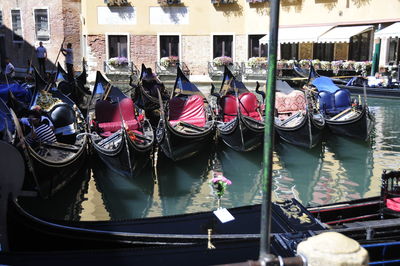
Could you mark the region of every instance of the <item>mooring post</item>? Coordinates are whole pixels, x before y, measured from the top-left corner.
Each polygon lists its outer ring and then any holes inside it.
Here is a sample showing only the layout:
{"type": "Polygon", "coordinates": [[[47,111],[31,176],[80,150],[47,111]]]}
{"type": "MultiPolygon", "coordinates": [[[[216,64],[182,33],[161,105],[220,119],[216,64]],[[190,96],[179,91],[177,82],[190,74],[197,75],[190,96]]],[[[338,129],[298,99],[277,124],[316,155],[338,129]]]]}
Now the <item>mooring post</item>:
{"type": "Polygon", "coordinates": [[[272,182],[273,147],[274,131],[274,122],[273,118],[274,114],[276,77],[277,54],[278,38],[279,14],[280,0],[270,0],[270,19],[269,42],[267,83],[266,89],[265,114],[264,148],[262,187],[261,225],[260,251],[259,260],[263,265],[273,261],[274,257],[271,253],[270,244],[271,218],[272,200],[271,202],[272,182]]]}

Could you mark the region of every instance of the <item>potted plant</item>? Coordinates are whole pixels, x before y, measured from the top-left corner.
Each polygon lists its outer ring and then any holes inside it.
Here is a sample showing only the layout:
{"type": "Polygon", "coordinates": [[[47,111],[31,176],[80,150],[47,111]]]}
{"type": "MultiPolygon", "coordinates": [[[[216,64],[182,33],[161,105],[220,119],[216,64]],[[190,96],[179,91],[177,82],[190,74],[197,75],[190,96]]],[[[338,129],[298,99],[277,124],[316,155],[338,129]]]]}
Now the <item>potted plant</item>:
{"type": "Polygon", "coordinates": [[[179,63],[179,57],[177,56],[170,56],[166,57],[162,57],[160,60],[160,65],[166,68],[176,66],[177,63],[179,63]]]}
{"type": "Polygon", "coordinates": [[[216,66],[222,66],[229,65],[233,64],[233,61],[231,57],[225,56],[220,56],[222,57],[217,57],[213,59],[213,64],[216,66]]]}
{"type": "Polygon", "coordinates": [[[267,65],[267,57],[250,57],[248,61],[248,66],[252,68],[265,68],[267,65]]]}
{"type": "Polygon", "coordinates": [[[125,57],[115,57],[111,58],[107,61],[108,65],[109,65],[115,68],[125,67],[128,66],[128,59],[125,57]]]}

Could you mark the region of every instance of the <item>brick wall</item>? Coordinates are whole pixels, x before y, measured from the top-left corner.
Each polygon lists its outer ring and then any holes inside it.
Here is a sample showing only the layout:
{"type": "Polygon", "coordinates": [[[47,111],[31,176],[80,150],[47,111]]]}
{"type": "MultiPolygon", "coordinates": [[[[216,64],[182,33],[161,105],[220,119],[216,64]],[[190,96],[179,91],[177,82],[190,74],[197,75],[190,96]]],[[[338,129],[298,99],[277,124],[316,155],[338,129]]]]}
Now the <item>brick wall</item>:
{"type": "Polygon", "coordinates": [[[130,35],[130,55],[131,59],[136,66],[140,69],[142,62],[147,66],[145,67],[151,67],[154,71],[155,67],[155,63],[157,60],[157,36],[153,35],[130,35]]]}
{"type": "Polygon", "coordinates": [[[81,12],[80,7],[80,0],[62,0],[63,9],[62,7],[63,17],[63,30],[65,38],[65,47],[67,43],[71,43],[73,48],[74,56],[74,70],[82,70],[82,61],[81,44],[80,39],[81,41],[81,23],[80,16],[81,12]]]}

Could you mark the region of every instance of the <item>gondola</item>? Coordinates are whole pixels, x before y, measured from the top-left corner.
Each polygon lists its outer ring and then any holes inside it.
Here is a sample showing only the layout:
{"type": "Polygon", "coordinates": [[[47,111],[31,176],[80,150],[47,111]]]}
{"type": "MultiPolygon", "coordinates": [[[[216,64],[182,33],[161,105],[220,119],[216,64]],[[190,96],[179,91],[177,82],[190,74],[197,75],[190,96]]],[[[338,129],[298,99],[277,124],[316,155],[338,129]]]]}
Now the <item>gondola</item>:
{"type": "Polygon", "coordinates": [[[71,180],[84,164],[87,153],[87,145],[88,143],[86,122],[83,116],[73,101],[59,91],[54,83],[46,85],[36,74],[36,84],[35,89],[30,106],[40,106],[41,110],[45,112],[49,119],[51,119],[55,127],[54,132],[58,141],[54,143],[43,143],[36,147],[32,147],[25,142],[25,137],[18,119],[12,111],[13,119],[16,126],[18,138],[22,144],[22,149],[25,159],[28,171],[27,172],[31,178],[40,196],[44,198],[49,198],[64,186],[71,180]]]}
{"type": "Polygon", "coordinates": [[[316,104],[318,104],[320,112],[323,114],[327,125],[330,131],[334,134],[342,135],[366,141],[368,140],[372,129],[374,119],[364,99],[364,103],[362,103],[361,98],[357,99],[351,99],[350,92],[345,89],[341,89],[335,85],[331,79],[327,77],[316,77],[311,82],[311,86],[306,87],[307,90],[311,91],[315,94],[314,99],[316,104]]]}
{"type": "Polygon", "coordinates": [[[16,132],[15,125],[12,118],[11,112],[9,108],[5,102],[0,98],[0,140],[4,141],[8,143],[12,144],[15,142],[16,132]]]}
{"type": "Polygon", "coordinates": [[[161,93],[159,93],[160,119],[157,129],[156,134],[157,141],[163,153],[167,157],[174,161],[182,160],[190,157],[196,154],[201,150],[206,148],[211,142],[214,136],[215,130],[215,123],[211,108],[206,98],[196,86],[187,79],[178,66],[176,81],[170,98],[164,105],[161,93]]]}
{"type": "Polygon", "coordinates": [[[55,79],[58,83],[58,87],[60,91],[74,101],[81,111],[85,115],[91,98],[91,94],[90,90],[85,87],[86,83],[87,74],[85,65],[83,63],[83,71],[78,75],[74,77],[74,81],[72,82],[69,81],[67,72],[63,68],[59,62],[57,65],[57,75],[55,79]]]}
{"type": "Polygon", "coordinates": [[[274,121],[274,126],[277,133],[281,139],[291,144],[311,149],[320,143],[325,125],[325,119],[313,103],[310,96],[309,97],[310,92],[306,91],[295,90],[289,86],[285,81],[276,81],[276,94],[275,103],[276,113],[274,121]]]}
{"type": "Polygon", "coordinates": [[[146,117],[148,117],[153,127],[157,127],[158,122],[160,118],[160,108],[157,90],[159,90],[161,94],[162,98],[164,102],[168,99],[168,95],[165,89],[165,85],[149,73],[146,73],[149,71],[144,64],[142,64],[141,71],[138,84],[133,84],[131,79],[130,84],[134,89],[134,93],[133,100],[137,106],[145,111],[146,117]]]}
{"type": "Polygon", "coordinates": [[[218,135],[226,145],[237,151],[250,151],[255,149],[261,145],[262,143],[264,131],[264,120],[261,109],[261,105],[256,96],[247,89],[243,83],[235,78],[229,69],[225,67],[222,85],[219,91],[217,93],[212,85],[211,94],[217,98],[217,103],[215,108],[217,124],[217,133],[218,135]]]}
{"type": "Polygon", "coordinates": [[[122,93],[120,89],[110,84],[99,71],[97,73],[93,93],[88,112],[88,119],[91,143],[97,154],[105,164],[115,171],[123,175],[132,177],[138,174],[142,168],[146,166],[153,148],[154,138],[153,130],[148,120],[141,114],[141,110],[134,105],[133,100],[122,93]]]}
{"type": "Polygon", "coordinates": [[[381,85],[373,86],[368,86],[368,77],[366,78],[359,76],[351,78],[346,84],[339,83],[335,80],[334,81],[337,85],[339,87],[343,89],[347,89],[351,94],[360,95],[364,95],[364,92],[368,97],[389,98],[400,98],[400,82],[391,83],[386,86],[381,85]]]}

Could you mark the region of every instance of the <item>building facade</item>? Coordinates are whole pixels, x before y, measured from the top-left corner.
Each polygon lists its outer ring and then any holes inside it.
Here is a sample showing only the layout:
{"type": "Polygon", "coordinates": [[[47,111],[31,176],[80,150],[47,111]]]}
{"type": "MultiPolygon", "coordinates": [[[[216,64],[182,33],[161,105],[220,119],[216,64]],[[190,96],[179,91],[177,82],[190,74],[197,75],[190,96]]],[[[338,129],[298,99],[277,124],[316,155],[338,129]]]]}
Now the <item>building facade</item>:
{"type": "MultiPolygon", "coordinates": [[[[171,62],[178,62],[189,69],[192,75],[208,75],[218,60],[231,60],[233,64],[241,65],[250,59],[266,57],[268,48],[269,14],[269,0],[74,0],[34,1],[4,0],[0,4],[0,55],[11,57],[15,65],[23,67],[27,59],[32,57],[32,50],[41,39],[49,52],[49,59],[55,63],[63,38],[72,43],[75,53],[75,65],[79,66],[80,60],[85,57],[91,70],[105,71],[117,65],[115,60],[128,61],[138,68],[143,63],[159,72],[171,62]]],[[[372,61],[375,48],[380,50],[379,65],[399,64],[400,52],[399,35],[396,31],[379,36],[378,32],[400,21],[400,0],[387,0],[384,5],[382,0],[281,0],[279,39],[279,58],[285,60],[318,59],[322,61],[350,60],[357,61],[372,61]]],[[[64,58],[60,56],[58,61],[63,62],[64,58]]]]}
{"type": "Polygon", "coordinates": [[[17,0],[2,0],[0,3],[0,60],[4,64],[4,58],[9,57],[16,68],[22,71],[27,68],[27,61],[31,60],[33,65],[37,65],[36,56],[34,51],[41,41],[47,50],[48,58],[47,71],[54,71],[56,61],[64,64],[64,56],[59,55],[60,47],[64,41],[64,48],[68,42],[72,43],[75,64],[79,70],[82,58],[81,46],[81,23],[80,19],[81,9],[81,4],[80,0],[54,0],[50,1],[40,0],[29,0],[25,1],[17,0]]]}

